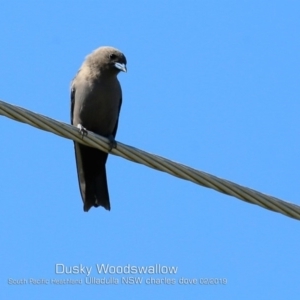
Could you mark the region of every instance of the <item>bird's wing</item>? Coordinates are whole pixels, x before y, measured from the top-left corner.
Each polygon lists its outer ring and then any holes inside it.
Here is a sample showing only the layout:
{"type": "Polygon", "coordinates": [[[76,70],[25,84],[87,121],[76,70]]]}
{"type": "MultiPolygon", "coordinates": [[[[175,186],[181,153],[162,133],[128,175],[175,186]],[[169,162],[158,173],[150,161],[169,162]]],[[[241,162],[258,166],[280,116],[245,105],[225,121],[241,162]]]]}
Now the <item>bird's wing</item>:
{"type": "MultiPolygon", "coordinates": [[[[105,209],[110,210],[110,203],[106,175],[105,164],[108,154],[97,149],[86,146],[76,142],[74,142],[77,171],[80,191],[84,205],[84,211],[88,211],[93,206],[103,206],[105,209]]],[[[78,86],[77,94],[74,81],[71,86],[71,124],[74,125],[74,116],[75,118],[75,124],[78,117],[74,111],[75,107],[75,101],[80,103],[82,100],[80,90],[83,86],[78,86]]]]}
{"type": "Polygon", "coordinates": [[[71,86],[71,96],[70,94],[71,102],[71,109],[70,111],[71,123],[73,126],[73,113],[75,101],[75,88],[73,84],[71,86]]]}
{"type": "Polygon", "coordinates": [[[122,102],[122,97],[121,97],[119,106],[118,111],[118,115],[116,123],[112,133],[113,137],[117,136],[116,135],[116,134],[118,127],[119,116],[121,108],[122,102]]]}

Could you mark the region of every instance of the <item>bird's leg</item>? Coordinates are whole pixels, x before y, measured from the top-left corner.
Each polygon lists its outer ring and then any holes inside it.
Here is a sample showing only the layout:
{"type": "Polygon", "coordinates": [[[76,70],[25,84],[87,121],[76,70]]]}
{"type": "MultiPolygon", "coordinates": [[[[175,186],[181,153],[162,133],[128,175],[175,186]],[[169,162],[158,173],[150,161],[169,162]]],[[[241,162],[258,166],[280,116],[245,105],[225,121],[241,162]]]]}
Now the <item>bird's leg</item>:
{"type": "Polygon", "coordinates": [[[82,138],[88,134],[88,133],[87,129],[80,124],[78,124],[77,127],[78,128],[82,138]]]}
{"type": "Polygon", "coordinates": [[[110,149],[109,147],[109,151],[110,153],[112,149],[117,147],[117,141],[116,143],[115,139],[113,135],[109,135],[111,136],[108,136],[109,141],[109,145],[110,149]]]}

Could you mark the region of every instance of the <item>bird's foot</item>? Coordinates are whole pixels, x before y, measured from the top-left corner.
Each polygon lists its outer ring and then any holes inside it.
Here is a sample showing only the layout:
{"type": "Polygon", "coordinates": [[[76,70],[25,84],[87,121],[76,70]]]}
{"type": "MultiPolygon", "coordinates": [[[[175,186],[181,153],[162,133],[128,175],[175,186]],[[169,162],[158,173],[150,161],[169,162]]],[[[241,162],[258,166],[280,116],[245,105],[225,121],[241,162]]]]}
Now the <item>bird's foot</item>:
{"type": "Polygon", "coordinates": [[[110,149],[109,147],[109,151],[110,153],[113,148],[117,148],[117,142],[116,142],[114,137],[115,136],[111,135],[108,137],[109,141],[109,145],[110,149]]]}
{"type": "Polygon", "coordinates": [[[85,136],[87,136],[88,132],[87,129],[80,124],[78,124],[77,127],[78,128],[82,138],[85,136]]]}

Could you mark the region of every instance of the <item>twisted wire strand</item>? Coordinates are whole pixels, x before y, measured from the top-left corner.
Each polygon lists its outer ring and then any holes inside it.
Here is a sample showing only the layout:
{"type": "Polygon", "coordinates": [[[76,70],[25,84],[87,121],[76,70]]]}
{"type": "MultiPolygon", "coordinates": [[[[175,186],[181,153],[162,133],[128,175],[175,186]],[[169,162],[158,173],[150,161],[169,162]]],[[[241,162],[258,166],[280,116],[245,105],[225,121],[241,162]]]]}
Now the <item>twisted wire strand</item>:
{"type": "MultiPolygon", "coordinates": [[[[188,180],[202,186],[210,188],[222,193],[235,197],[246,202],[258,205],[266,209],[283,214],[294,219],[300,220],[300,206],[296,205],[242,186],[224,179],[219,178],[210,174],[200,171],[159,156],[151,154],[136,148],[117,142],[117,148],[112,148],[111,154],[117,155],[137,163],[143,164],[156,170],[162,171],[183,179],[188,180]]],[[[94,147],[106,152],[109,152],[109,139],[95,134],[89,130],[87,136],[82,137],[77,128],[73,126],[30,111],[20,107],[9,104],[0,100],[0,114],[14,120],[28,124],[35,127],[78,142],[88,146],[94,147]]]]}

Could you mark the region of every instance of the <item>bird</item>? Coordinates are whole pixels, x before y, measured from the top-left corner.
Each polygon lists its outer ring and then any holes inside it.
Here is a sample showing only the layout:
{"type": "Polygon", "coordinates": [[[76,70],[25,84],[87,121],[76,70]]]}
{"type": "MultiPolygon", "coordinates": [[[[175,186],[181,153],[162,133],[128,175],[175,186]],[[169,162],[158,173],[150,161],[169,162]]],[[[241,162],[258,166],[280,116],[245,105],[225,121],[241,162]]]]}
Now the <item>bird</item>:
{"type": "MultiPolygon", "coordinates": [[[[117,77],[120,71],[127,72],[127,63],[125,55],[119,50],[113,47],[107,46],[103,46],[98,48],[86,57],[84,61],[71,83],[71,124],[77,127],[84,138],[88,130],[108,138],[110,142],[111,147],[116,147],[115,137],[117,132],[119,116],[122,103],[122,89],[117,77]]],[[[111,210],[106,173],[106,162],[109,154],[98,149],[86,146],[74,141],[75,155],[79,186],[80,191],[83,203],[83,209],[86,213],[92,207],[102,206],[107,210],[111,210]]]]}

